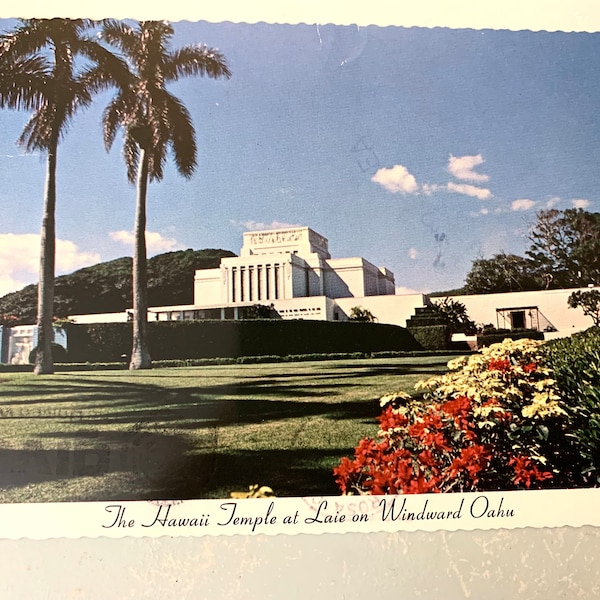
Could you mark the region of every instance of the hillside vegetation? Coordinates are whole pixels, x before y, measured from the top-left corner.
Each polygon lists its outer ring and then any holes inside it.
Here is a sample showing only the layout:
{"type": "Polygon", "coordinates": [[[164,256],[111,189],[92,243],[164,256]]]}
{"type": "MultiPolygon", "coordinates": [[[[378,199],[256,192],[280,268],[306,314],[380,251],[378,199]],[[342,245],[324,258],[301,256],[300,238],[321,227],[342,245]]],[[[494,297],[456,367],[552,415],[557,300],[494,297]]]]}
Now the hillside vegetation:
{"type": "MultiPolygon", "coordinates": [[[[93,314],[109,312],[121,312],[132,306],[132,258],[124,257],[78,270],[71,274],[58,277],[55,281],[55,303],[54,312],[57,318],[75,314],[93,314]]],[[[217,249],[196,250],[188,250],[165,253],[148,259],[148,297],[150,306],[157,306],[193,303],[194,270],[219,267],[220,258],[235,256],[233,252],[217,249]]],[[[37,285],[29,285],[22,289],[0,298],[0,324],[30,324],[36,322],[37,300],[37,285]]]]}

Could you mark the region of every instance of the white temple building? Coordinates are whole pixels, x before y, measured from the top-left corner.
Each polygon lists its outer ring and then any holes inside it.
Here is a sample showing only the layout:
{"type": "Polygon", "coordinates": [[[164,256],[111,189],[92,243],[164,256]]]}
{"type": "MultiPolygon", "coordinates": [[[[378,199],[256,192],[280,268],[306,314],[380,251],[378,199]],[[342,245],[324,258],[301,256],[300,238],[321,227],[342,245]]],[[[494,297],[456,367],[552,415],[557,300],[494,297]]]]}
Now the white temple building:
{"type": "MultiPolygon", "coordinates": [[[[343,307],[336,300],[350,298],[354,300],[353,306],[359,304],[358,299],[380,296],[393,296],[395,292],[394,274],[384,267],[378,267],[361,257],[336,259],[330,257],[327,239],[308,227],[288,228],[244,233],[240,256],[221,259],[220,268],[196,270],[194,284],[194,306],[157,307],[149,309],[156,320],[201,319],[205,318],[238,319],[239,308],[258,304],[270,306],[284,319],[296,318],[326,320],[346,320],[348,307],[343,307]]],[[[422,305],[422,298],[419,294],[418,305],[422,305]]]]}
{"type": "MultiPolygon", "coordinates": [[[[405,327],[417,308],[423,307],[438,299],[419,293],[396,295],[394,274],[385,267],[377,267],[364,258],[331,258],[327,239],[307,226],[244,233],[240,257],[222,258],[219,269],[196,270],[194,284],[194,305],[155,307],[149,309],[149,320],[238,319],[241,315],[241,308],[258,304],[271,306],[282,319],[347,320],[355,306],[368,309],[379,322],[405,327]]],[[[568,335],[593,325],[592,319],[580,310],[568,309],[567,299],[574,290],[555,290],[460,296],[453,297],[465,305],[469,316],[478,324],[491,324],[499,328],[513,329],[525,327],[545,332],[546,339],[568,335]]]]}

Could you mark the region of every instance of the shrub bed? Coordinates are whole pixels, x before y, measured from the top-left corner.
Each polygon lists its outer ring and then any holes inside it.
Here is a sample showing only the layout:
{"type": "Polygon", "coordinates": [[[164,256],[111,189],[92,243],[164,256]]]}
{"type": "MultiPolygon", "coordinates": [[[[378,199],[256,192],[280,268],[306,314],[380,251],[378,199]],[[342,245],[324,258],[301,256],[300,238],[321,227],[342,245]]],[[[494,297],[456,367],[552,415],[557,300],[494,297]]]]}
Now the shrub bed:
{"type": "Polygon", "coordinates": [[[344,458],[334,472],[337,483],[343,493],[380,494],[462,491],[552,487],[572,487],[586,483],[581,473],[580,443],[572,436],[568,409],[549,370],[544,364],[544,355],[539,342],[523,339],[495,344],[474,355],[449,361],[449,373],[416,384],[422,398],[413,398],[404,393],[389,394],[380,399],[382,409],[378,439],[364,438],[356,447],[354,459],[344,458]]]}
{"type": "Polygon", "coordinates": [[[569,415],[573,437],[577,440],[581,453],[583,477],[592,485],[600,484],[600,327],[593,327],[586,331],[567,338],[554,340],[544,345],[543,352],[546,363],[552,370],[569,415]]]}
{"type": "Polygon", "coordinates": [[[529,339],[541,341],[544,340],[544,333],[536,330],[518,329],[511,330],[507,329],[494,329],[486,331],[485,333],[477,335],[477,344],[479,349],[494,344],[503,342],[506,339],[514,340],[523,339],[529,339]]]}

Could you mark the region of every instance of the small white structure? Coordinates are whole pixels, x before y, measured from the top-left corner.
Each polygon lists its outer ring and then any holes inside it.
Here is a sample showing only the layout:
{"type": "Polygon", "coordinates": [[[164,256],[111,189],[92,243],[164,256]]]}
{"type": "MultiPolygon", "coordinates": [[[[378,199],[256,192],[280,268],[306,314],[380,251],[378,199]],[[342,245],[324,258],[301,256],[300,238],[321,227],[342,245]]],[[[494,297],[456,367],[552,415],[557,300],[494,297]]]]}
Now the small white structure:
{"type": "Polygon", "coordinates": [[[545,340],[568,336],[593,326],[592,317],[585,316],[581,308],[574,309],[568,307],[568,298],[574,291],[588,291],[593,288],[586,288],[515,292],[490,294],[451,296],[453,300],[458,301],[465,305],[469,318],[481,325],[490,324],[499,329],[515,329],[524,328],[543,331],[545,340]]]}
{"type": "MultiPolygon", "coordinates": [[[[29,356],[31,352],[37,345],[37,326],[33,325],[18,325],[20,326],[6,327],[0,326],[0,363],[19,365],[20,364],[29,364],[29,356]]],[[[65,331],[59,327],[54,327],[53,330],[54,337],[53,342],[67,349],[67,337],[65,331]]]]}

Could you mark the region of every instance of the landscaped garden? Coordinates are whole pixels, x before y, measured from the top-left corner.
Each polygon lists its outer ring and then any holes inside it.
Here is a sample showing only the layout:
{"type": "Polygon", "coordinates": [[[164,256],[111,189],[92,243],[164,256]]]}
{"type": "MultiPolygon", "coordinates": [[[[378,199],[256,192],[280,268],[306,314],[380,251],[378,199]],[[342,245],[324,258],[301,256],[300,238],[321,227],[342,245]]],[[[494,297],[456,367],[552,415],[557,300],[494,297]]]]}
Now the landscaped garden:
{"type": "Polygon", "coordinates": [[[343,456],[350,456],[358,439],[376,435],[379,398],[391,389],[411,391],[418,380],[443,373],[451,356],[414,357],[170,368],[141,371],[68,371],[41,378],[29,373],[0,373],[0,502],[31,502],[224,497],[255,484],[271,486],[277,496],[339,495],[332,471],[343,456]]]}
{"type": "Polygon", "coordinates": [[[402,493],[597,486],[600,469],[600,334],[597,327],[567,339],[546,343],[529,340],[506,340],[469,356],[412,356],[165,368],[133,372],[121,370],[71,370],[40,378],[30,373],[0,372],[0,502],[27,502],[152,499],[219,498],[247,491],[251,485],[269,486],[277,496],[402,493]]]}
{"type": "Polygon", "coordinates": [[[343,458],[335,471],[337,483],[345,494],[383,494],[524,489],[535,488],[567,488],[597,485],[600,479],[600,331],[597,327],[571,337],[546,343],[529,339],[505,340],[482,349],[478,354],[449,361],[447,373],[418,382],[412,395],[401,389],[382,397],[378,434],[359,441],[353,459],[343,458]]]}

